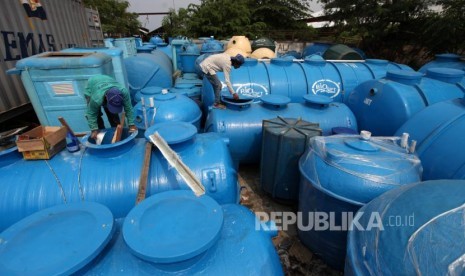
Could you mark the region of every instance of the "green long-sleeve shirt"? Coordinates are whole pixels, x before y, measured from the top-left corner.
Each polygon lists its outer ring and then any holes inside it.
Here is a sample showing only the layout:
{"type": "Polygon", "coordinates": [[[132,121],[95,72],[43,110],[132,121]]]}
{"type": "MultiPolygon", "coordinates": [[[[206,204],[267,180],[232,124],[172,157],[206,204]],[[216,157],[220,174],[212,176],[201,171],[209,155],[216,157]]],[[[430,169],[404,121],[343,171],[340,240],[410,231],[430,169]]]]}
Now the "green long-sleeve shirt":
{"type": "Polygon", "coordinates": [[[121,92],[123,97],[123,101],[124,109],[126,116],[129,125],[134,125],[134,115],[131,103],[130,95],[127,89],[116,81],[115,79],[109,76],[103,75],[96,75],[91,77],[88,81],[85,91],[85,95],[88,99],[87,110],[86,115],[89,126],[91,130],[98,130],[97,118],[103,104],[106,91],[111,88],[114,87],[118,88],[121,92]]]}

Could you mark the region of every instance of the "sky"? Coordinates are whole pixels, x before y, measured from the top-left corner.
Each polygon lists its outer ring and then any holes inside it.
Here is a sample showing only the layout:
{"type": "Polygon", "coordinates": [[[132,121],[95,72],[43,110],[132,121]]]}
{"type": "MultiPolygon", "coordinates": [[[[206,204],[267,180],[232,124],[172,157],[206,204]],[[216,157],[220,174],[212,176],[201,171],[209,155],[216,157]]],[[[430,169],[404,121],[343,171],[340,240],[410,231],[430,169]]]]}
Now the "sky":
{"type": "MultiPolygon", "coordinates": [[[[180,8],[185,8],[191,3],[196,4],[200,4],[200,0],[126,0],[130,3],[129,12],[141,13],[162,12],[168,12],[170,8],[174,8],[176,11],[180,8]]],[[[165,15],[151,15],[147,16],[146,15],[142,16],[138,16],[142,26],[150,30],[151,31],[161,26],[161,22],[164,16],[165,15]]],[[[317,3],[316,4],[317,0],[312,0],[310,4],[311,10],[316,11],[321,10],[321,5],[317,3]]]]}

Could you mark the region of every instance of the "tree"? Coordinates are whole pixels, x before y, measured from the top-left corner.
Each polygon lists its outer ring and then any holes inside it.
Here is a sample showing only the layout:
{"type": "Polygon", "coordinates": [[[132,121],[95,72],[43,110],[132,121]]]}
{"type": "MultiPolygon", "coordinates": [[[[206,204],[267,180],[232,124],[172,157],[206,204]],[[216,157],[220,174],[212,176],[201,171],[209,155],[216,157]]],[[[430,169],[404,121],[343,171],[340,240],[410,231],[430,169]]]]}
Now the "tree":
{"type": "Polygon", "coordinates": [[[113,36],[116,35],[129,36],[133,34],[137,34],[141,23],[137,20],[138,16],[136,13],[130,13],[126,11],[129,6],[129,2],[125,1],[109,0],[83,0],[84,4],[87,6],[98,10],[102,27],[103,32],[109,34],[113,36]]]}

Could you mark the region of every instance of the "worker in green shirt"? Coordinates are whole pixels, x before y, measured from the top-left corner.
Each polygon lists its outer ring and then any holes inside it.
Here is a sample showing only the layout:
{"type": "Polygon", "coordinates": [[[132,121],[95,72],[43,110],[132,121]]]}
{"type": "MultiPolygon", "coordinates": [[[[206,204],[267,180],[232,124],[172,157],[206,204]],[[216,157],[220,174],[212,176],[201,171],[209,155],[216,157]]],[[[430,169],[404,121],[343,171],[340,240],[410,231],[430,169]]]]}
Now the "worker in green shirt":
{"type": "Polygon", "coordinates": [[[85,92],[85,96],[87,101],[87,109],[86,116],[91,132],[91,138],[95,139],[100,130],[106,128],[103,121],[101,108],[103,107],[109,121],[111,127],[116,127],[120,122],[119,113],[123,112],[123,106],[126,114],[126,118],[128,119],[129,131],[133,132],[137,130],[137,128],[134,124],[134,115],[128,90],[113,78],[106,75],[94,75],[88,81],[85,92]]]}

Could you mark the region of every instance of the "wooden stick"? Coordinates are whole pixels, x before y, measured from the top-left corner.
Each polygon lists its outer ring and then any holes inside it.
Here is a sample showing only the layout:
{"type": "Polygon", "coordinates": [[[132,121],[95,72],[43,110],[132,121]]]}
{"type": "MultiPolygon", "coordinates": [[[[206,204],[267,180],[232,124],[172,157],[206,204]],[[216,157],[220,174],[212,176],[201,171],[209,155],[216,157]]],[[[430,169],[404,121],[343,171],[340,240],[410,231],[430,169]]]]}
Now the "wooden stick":
{"type": "Polygon", "coordinates": [[[62,125],[66,128],[67,128],[67,130],[71,135],[72,137],[76,138],[75,140],[79,146],[80,141],[78,141],[80,140],[75,137],[77,137],[76,135],[66,121],[63,117],[58,117],[58,119],[62,125]]]}
{"type": "Polygon", "coordinates": [[[141,174],[139,181],[138,193],[136,199],[136,205],[138,204],[145,199],[146,195],[148,176],[150,166],[152,147],[152,143],[146,141],[144,159],[141,174]]]}
{"type": "Polygon", "coordinates": [[[112,143],[120,142],[124,125],[125,117],[125,112],[122,112],[121,117],[120,124],[118,124],[115,130],[115,131],[114,135],[112,139],[112,143]]]}

